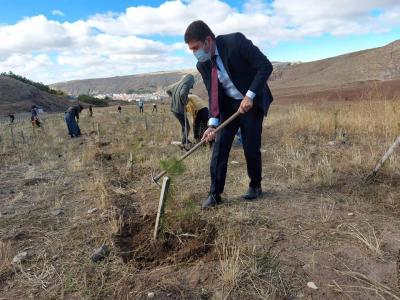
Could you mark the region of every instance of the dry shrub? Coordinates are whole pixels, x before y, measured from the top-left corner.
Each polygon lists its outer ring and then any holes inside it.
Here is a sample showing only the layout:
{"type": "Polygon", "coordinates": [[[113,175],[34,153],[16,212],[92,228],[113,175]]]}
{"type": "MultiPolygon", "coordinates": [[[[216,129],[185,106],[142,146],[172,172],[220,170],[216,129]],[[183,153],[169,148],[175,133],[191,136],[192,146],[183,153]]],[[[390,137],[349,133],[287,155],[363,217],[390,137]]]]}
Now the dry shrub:
{"type": "Polygon", "coordinates": [[[338,229],[342,230],[343,233],[350,236],[355,239],[362,243],[362,245],[366,247],[371,253],[378,257],[380,257],[382,253],[381,246],[381,240],[377,236],[374,228],[367,222],[367,229],[363,230],[356,225],[352,224],[342,224],[338,226],[338,229]]]}
{"type": "Polygon", "coordinates": [[[219,265],[220,277],[224,285],[224,293],[226,299],[232,291],[236,288],[242,274],[242,263],[240,259],[240,243],[231,243],[225,240],[220,241],[222,242],[217,243],[216,248],[218,252],[219,258],[219,265]]]}

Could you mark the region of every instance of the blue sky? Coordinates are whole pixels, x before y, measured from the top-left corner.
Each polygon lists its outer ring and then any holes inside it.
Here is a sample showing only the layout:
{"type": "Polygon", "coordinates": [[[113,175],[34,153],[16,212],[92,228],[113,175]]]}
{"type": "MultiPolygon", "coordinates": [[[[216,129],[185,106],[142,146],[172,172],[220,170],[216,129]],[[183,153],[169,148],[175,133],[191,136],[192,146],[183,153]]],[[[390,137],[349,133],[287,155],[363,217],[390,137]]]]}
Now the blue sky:
{"type": "Polygon", "coordinates": [[[400,0],[371,0],[362,2],[358,0],[302,0],[267,0],[230,1],[214,0],[155,1],[58,0],[16,0],[10,1],[0,0],[0,40],[0,71],[11,71],[45,83],[76,79],[125,75],[147,72],[193,68],[196,63],[192,54],[188,52],[182,40],[182,35],[187,25],[195,19],[204,19],[217,34],[241,31],[254,41],[272,61],[312,61],[364,49],[382,46],[400,38],[400,0]]]}

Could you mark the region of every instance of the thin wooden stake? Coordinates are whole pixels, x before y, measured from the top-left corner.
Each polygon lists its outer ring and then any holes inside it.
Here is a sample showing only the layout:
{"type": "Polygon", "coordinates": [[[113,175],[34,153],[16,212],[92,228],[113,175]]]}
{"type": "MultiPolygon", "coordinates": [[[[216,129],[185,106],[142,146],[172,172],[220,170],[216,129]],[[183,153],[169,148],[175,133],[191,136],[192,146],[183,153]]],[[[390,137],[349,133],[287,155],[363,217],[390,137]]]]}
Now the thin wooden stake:
{"type": "Polygon", "coordinates": [[[383,165],[385,162],[391,155],[394,151],[396,147],[400,145],[400,135],[395,141],[389,148],[378,163],[377,164],[370,175],[366,178],[366,181],[369,182],[375,177],[377,173],[383,165]]]}
{"type": "Polygon", "coordinates": [[[22,140],[23,144],[25,144],[26,143],[25,138],[24,132],[21,130],[20,133],[22,140]]]}
{"type": "Polygon", "coordinates": [[[144,116],[144,127],[147,132],[148,129],[148,125],[146,116],[144,116]]]}
{"type": "Polygon", "coordinates": [[[10,124],[10,128],[12,141],[12,146],[15,147],[15,141],[13,129],[13,124],[10,124]]]}
{"type": "Polygon", "coordinates": [[[127,164],[127,168],[132,176],[133,172],[133,155],[131,151],[129,157],[127,164]]]}
{"type": "Polygon", "coordinates": [[[162,187],[160,197],[158,209],[155,226],[153,238],[156,240],[158,235],[160,222],[164,214],[165,202],[167,198],[170,181],[170,178],[166,176],[163,179],[162,187]]]}
{"type": "Polygon", "coordinates": [[[99,143],[100,141],[100,134],[99,123],[97,123],[97,137],[99,143]]]}

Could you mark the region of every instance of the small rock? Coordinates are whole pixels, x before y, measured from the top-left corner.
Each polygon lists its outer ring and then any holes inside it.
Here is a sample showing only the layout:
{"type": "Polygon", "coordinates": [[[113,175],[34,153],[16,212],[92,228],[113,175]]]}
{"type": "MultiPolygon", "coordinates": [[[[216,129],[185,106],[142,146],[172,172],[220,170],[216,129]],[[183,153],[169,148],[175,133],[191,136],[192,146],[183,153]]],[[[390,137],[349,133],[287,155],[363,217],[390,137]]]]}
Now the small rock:
{"type": "Polygon", "coordinates": [[[309,282],[308,281],[307,286],[312,289],[317,290],[318,288],[315,284],[314,282],[309,282]]]}
{"type": "Polygon", "coordinates": [[[267,151],[264,149],[260,149],[261,154],[262,153],[265,153],[267,151]]]}
{"type": "Polygon", "coordinates": [[[24,251],[19,253],[15,256],[14,257],[12,261],[13,264],[19,264],[26,260],[28,256],[28,252],[26,251],[24,251]]]}
{"type": "Polygon", "coordinates": [[[172,140],[171,145],[180,145],[183,144],[179,141],[173,141],[172,140]]]}
{"type": "Polygon", "coordinates": [[[102,245],[101,247],[94,251],[95,252],[91,255],[91,259],[93,262],[97,262],[103,260],[110,252],[109,248],[105,245],[102,245]]]}
{"type": "Polygon", "coordinates": [[[338,143],[335,141],[330,141],[326,144],[330,146],[334,146],[338,143]]]}
{"type": "Polygon", "coordinates": [[[59,209],[57,209],[53,210],[52,215],[57,216],[63,215],[64,213],[63,209],[61,208],[59,209]]]}
{"type": "Polygon", "coordinates": [[[154,298],[155,295],[154,292],[149,292],[147,296],[149,297],[147,298],[151,298],[149,299],[154,298]]]}
{"type": "Polygon", "coordinates": [[[346,215],[350,216],[354,216],[354,213],[349,213],[346,215]]]}
{"type": "Polygon", "coordinates": [[[99,209],[97,208],[94,208],[90,209],[86,212],[89,214],[91,214],[97,211],[99,209]]]}
{"type": "Polygon", "coordinates": [[[234,160],[230,162],[232,163],[230,164],[239,164],[239,162],[234,160]]]}

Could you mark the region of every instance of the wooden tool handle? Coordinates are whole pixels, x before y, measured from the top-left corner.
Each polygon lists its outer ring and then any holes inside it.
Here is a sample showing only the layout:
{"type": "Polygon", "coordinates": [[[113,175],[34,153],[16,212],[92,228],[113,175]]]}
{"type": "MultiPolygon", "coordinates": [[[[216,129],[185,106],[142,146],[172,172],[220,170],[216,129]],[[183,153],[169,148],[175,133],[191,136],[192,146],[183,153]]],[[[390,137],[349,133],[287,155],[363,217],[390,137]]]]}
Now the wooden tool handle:
{"type": "MultiPolygon", "coordinates": [[[[241,112],[237,111],[231,116],[217,127],[215,131],[215,133],[218,133],[220,131],[233,121],[240,113],[241,112]]],[[[178,162],[182,161],[189,156],[199,148],[207,142],[204,140],[202,140],[192,148],[178,159],[178,162]]],[[[154,182],[156,182],[162,177],[167,174],[168,171],[166,170],[157,175],[157,176],[153,178],[154,182]]]]}

